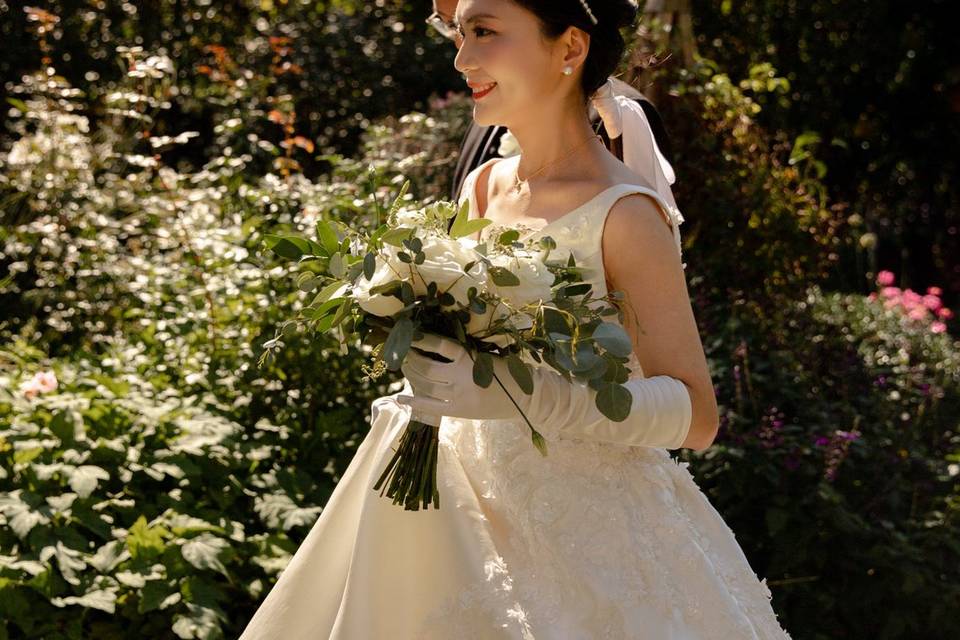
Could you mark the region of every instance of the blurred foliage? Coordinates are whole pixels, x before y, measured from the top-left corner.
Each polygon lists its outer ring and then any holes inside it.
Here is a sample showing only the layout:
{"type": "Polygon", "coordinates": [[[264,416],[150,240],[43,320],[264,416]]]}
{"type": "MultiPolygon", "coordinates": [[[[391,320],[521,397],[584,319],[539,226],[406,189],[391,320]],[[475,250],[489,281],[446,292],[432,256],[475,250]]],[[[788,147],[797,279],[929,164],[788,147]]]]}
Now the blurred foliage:
{"type": "MultiPolygon", "coordinates": [[[[154,132],[163,135],[189,128],[201,134],[194,143],[178,150],[178,156],[196,167],[218,150],[208,148],[215,141],[214,128],[239,119],[233,127],[241,139],[251,133],[274,144],[281,143],[280,129],[265,117],[280,104],[297,114],[298,133],[315,143],[319,152],[353,154],[363,128],[381,116],[426,109],[428,96],[439,87],[458,85],[459,74],[452,66],[453,47],[424,24],[431,2],[333,0],[237,0],[225,3],[208,0],[160,0],[153,2],[54,0],[36,4],[60,19],[50,30],[51,62],[72,86],[85,93],[94,130],[103,114],[101,99],[119,89],[128,67],[116,58],[116,47],[138,47],[169,58],[176,67],[170,98],[175,98],[172,109],[155,123],[154,132]]],[[[0,0],[0,36],[5,44],[0,60],[0,79],[8,93],[21,76],[36,69],[40,45],[35,33],[38,23],[25,13],[22,4],[0,0]]],[[[306,158],[308,175],[315,175],[329,168],[324,162],[306,158]]],[[[236,145],[237,140],[228,136],[217,141],[236,145]]]]}
{"type": "Polygon", "coordinates": [[[701,59],[691,69],[665,68],[656,81],[668,84],[670,99],[659,106],[674,141],[674,165],[683,168],[673,190],[686,219],[682,229],[684,244],[697,252],[690,260],[692,273],[706,281],[707,289],[719,291],[720,301],[735,297],[769,303],[785,297],[792,299],[807,285],[822,281],[836,266],[838,248],[850,240],[841,206],[830,203],[814,165],[815,157],[792,163],[793,143],[782,135],[773,136],[755,121],[762,110],[757,98],[770,92],[766,86],[756,89],[747,81],[736,83],[711,60],[701,59]]]}
{"type": "MultiPolygon", "coordinates": [[[[757,97],[764,110],[758,117],[766,129],[815,135],[813,151],[829,170],[823,180],[835,201],[850,203],[850,213],[861,216],[867,232],[877,234],[877,267],[902,273],[906,285],[918,287],[934,281],[942,283],[952,304],[960,298],[960,196],[958,152],[960,145],[960,52],[952,25],[954,3],[947,0],[898,1],[894,0],[809,0],[804,2],[775,0],[694,0],[692,4],[700,51],[735,77],[744,77],[753,65],[770,63],[788,83],[786,90],[757,97]]],[[[867,291],[871,276],[858,268],[854,256],[847,252],[843,269],[835,273],[835,285],[854,291],[867,291]]]]}

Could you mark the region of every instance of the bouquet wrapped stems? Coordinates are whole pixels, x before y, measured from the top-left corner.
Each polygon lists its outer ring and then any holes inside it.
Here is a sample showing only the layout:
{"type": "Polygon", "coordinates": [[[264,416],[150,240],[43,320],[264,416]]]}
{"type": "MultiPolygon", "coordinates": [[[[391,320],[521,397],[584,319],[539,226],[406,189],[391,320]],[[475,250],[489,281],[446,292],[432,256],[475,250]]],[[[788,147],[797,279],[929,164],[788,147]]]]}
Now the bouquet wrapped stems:
{"type": "MultiPolygon", "coordinates": [[[[402,504],[405,510],[415,510],[440,507],[437,473],[440,416],[424,415],[413,413],[396,451],[375,485],[373,490],[381,490],[380,497],[386,495],[396,504],[402,504]],[[385,481],[389,481],[388,485],[381,491],[385,481]]],[[[498,377],[493,373],[494,378],[510,399],[535,435],[540,436],[498,377]]],[[[418,350],[435,359],[450,362],[439,354],[418,350]]],[[[544,443],[537,446],[545,456],[544,443]]],[[[542,443],[542,436],[534,440],[542,443]]]]}
{"type": "MultiPolygon", "coordinates": [[[[380,494],[381,498],[385,494],[397,505],[402,504],[405,510],[414,511],[431,506],[438,509],[440,505],[437,478],[437,467],[439,451],[439,428],[443,417],[432,415],[423,415],[413,413],[399,442],[399,446],[390,461],[374,486],[374,490],[380,490],[385,481],[390,481],[380,494]]],[[[425,355],[441,361],[450,362],[442,355],[417,349],[425,355]]]]}
{"type": "Polygon", "coordinates": [[[405,510],[417,510],[431,506],[440,509],[439,491],[437,485],[437,464],[439,444],[439,418],[436,425],[411,418],[399,442],[399,446],[375,485],[374,489],[378,491],[387,479],[389,483],[380,494],[392,498],[394,504],[403,504],[405,510]]]}

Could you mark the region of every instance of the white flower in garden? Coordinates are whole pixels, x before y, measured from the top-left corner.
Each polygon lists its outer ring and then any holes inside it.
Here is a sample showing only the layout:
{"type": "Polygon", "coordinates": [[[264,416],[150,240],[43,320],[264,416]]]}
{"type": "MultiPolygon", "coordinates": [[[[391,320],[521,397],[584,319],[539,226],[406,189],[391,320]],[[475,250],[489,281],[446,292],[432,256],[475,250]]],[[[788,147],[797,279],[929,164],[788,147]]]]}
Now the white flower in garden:
{"type": "Polygon", "coordinates": [[[58,381],[55,373],[52,371],[45,371],[37,372],[34,377],[41,392],[45,393],[54,391],[58,385],[58,381]]]}
{"type": "Polygon", "coordinates": [[[56,390],[58,383],[55,373],[52,371],[39,371],[32,378],[22,383],[20,389],[24,396],[31,399],[39,393],[46,393],[56,390]]]}
{"type": "Polygon", "coordinates": [[[173,62],[169,57],[162,55],[150,56],[144,60],[137,60],[128,72],[128,76],[140,78],[149,77],[156,79],[161,79],[168,75],[173,75],[174,71],[173,62]]]}

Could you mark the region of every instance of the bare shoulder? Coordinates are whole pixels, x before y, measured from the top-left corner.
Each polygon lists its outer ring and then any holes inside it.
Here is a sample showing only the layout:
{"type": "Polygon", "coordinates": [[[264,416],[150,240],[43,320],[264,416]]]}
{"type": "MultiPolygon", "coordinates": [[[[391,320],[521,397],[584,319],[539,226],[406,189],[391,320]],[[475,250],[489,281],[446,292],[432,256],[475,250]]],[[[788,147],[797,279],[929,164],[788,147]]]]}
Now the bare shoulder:
{"type": "Polygon", "coordinates": [[[603,252],[607,263],[607,256],[612,257],[609,266],[617,259],[630,258],[661,262],[673,256],[679,266],[680,262],[674,242],[670,218],[654,197],[641,193],[632,193],[618,199],[611,207],[606,217],[603,233],[603,252]]]}

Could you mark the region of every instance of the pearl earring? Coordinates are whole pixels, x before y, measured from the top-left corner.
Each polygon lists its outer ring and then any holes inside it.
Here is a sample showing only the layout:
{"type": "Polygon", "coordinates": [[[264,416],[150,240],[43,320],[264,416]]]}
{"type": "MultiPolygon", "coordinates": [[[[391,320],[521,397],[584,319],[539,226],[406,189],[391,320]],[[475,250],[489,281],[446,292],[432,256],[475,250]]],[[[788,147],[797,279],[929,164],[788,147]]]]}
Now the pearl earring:
{"type": "Polygon", "coordinates": [[[562,71],[564,75],[570,75],[574,72],[573,71],[572,67],[568,66],[565,66],[562,71]]]}

